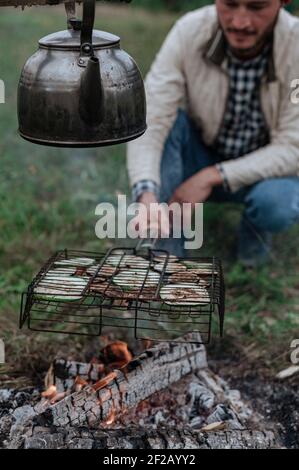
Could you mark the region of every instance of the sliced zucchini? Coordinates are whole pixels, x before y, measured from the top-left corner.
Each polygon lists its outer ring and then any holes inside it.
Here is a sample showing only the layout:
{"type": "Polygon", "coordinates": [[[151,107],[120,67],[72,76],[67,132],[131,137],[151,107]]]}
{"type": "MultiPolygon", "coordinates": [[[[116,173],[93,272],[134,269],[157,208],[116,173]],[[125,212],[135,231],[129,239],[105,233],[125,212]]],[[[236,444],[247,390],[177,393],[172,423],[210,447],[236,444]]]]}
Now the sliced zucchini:
{"type": "Polygon", "coordinates": [[[145,287],[155,286],[159,283],[160,277],[158,273],[151,271],[140,269],[134,270],[128,270],[122,271],[113,278],[113,282],[118,285],[126,289],[134,289],[141,288],[146,278],[145,287]]]}
{"type": "Polygon", "coordinates": [[[44,278],[38,285],[34,290],[34,293],[38,299],[44,300],[63,301],[73,301],[80,300],[82,296],[82,292],[86,286],[88,281],[81,278],[61,277],[57,277],[57,279],[49,278],[44,278]]]}
{"type": "Polygon", "coordinates": [[[95,260],[90,258],[81,258],[77,257],[79,258],[65,259],[64,259],[57,261],[56,261],[53,263],[57,266],[67,266],[69,265],[78,267],[80,266],[85,267],[93,265],[95,262],[95,260]]]}
{"type": "Polygon", "coordinates": [[[188,272],[187,270],[185,271],[179,271],[171,275],[168,280],[170,284],[181,283],[192,283],[196,284],[200,281],[198,274],[192,272],[188,272]]]}
{"type": "MultiPolygon", "coordinates": [[[[108,265],[109,264],[104,264],[100,269],[98,272],[97,277],[99,276],[106,277],[110,277],[117,273],[118,269],[116,266],[108,265]]],[[[91,275],[92,276],[96,273],[99,268],[99,265],[95,265],[87,269],[87,274],[91,275]]]]}
{"type": "Polygon", "coordinates": [[[146,269],[150,266],[150,262],[147,260],[139,256],[131,255],[127,255],[123,256],[119,255],[111,255],[106,259],[106,263],[110,265],[119,267],[142,268],[146,269]]]}
{"type": "Polygon", "coordinates": [[[69,276],[48,276],[46,275],[39,283],[39,285],[44,283],[51,284],[59,283],[60,285],[64,286],[64,285],[77,287],[78,286],[84,286],[86,285],[88,281],[87,280],[88,278],[69,276]]]}
{"type": "Polygon", "coordinates": [[[113,297],[119,298],[123,298],[124,294],[123,290],[118,286],[109,284],[108,282],[98,284],[94,283],[90,286],[90,291],[95,293],[99,293],[110,298],[115,298],[113,297]]]}
{"type": "Polygon", "coordinates": [[[176,306],[194,306],[198,305],[207,304],[210,302],[210,297],[208,292],[205,287],[201,287],[195,284],[170,284],[163,287],[160,292],[160,297],[166,304],[176,306]]]}
{"type": "MultiPolygon", "coordinates": [[[[166,265],[164,273],[169,274],[175,273],[181,271],[187,270],[187,267],[184,265],[178,262],[170,262],[166,265]]],[[[162,272],[164,268],[165,264],[163,263],[158,263],[160,264],[156,264],[153,268],[154,269],[157,271],[162,272]]]]}
{"type": "Polygon", "coordinates": [[[162,254],[158,255],[154,255],[154,258],[153,258],[155,262],[160,263],[165,262],[166,259],[168,259],[168,262],[175,262],[179,261],[179,258],[177,256],[169,254],[167,258],[167,255],[165,254],[162,254]]]}
{"type": "MultiPolygon", "coordinates": [[[[212,275],[213,273],[213,264],[211,263],[204,263],[192,261],[183,261],[183,263],[187,268],[192,270],[194,273],[206,275],[212,275]]],[[[217,267],[214,264],[214,275],[217,275],[218,273],[217,267]]]]}

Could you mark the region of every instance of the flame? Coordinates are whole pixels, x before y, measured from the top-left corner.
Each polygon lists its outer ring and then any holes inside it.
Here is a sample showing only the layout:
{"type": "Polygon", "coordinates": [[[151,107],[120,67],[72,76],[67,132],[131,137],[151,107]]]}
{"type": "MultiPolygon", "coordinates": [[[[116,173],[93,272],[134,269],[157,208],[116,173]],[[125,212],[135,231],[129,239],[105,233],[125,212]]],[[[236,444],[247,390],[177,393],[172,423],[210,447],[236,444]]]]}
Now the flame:
{"type": "Polygon", "coordinates": [[[105,425],[109,426],[113,424],[115,420],[115,412],[113,408],[109,415],[108,419],[105,421],[105,425]]]}
{"type": "Polygon", "coordinates": [[[116,341],[109,344],[101,350],[100,354],[101,358],[106,365],[111,369],[119,369],[125,365],[133,359],[133,354],[129,351],[127,343],[120,341],[116,341]]]}
{"type": "MultiPolygon", "coordinates": [[[[115,370],[123,368],[126,365],[134,358],[126,343],[121,341],[115,341],[108,344],[100,351],[98,359],[94,357],[91,360],[91,364],[97,364],[99,375],[102,378],[92,385],[92,387],[96,392],[109,385],[117,376],[115,370]]],[[[42,397],[49,401],[53,405],[64,398],[72,392],[79,392],[87,386],[92,384],[79,376],[75,378],[72,389],[62,392],[58,391],[56,386],[53,384],[54,378],[53,371],[53,367],[51,367],[48,373],[46,384],[47,389],[42,393],[42,397]]],[[[114,422],[116,418],[115,410],[112,410],[105,424],[108,426],[114,422]]],[[[108,337],[104,339],[108,342],[108,337]]]]}
{"type": "Polygon", "coordinates": [[[74,387],[76,392],[78,392],[82,390],[82,389],[88,385],[88,382],[80,377],[81,376],[77,376],[75,380],[74,387]]]}
{"type": "Polygon", "coordinates": [[[54,385],[50,385],[47,389],[46,391],[42,392],[42,397],[47,399],[50,400],[54,399],[54,398],[57,394],[57,387],[54,385]]]}
{"type": "Polygon", "coordinates": [[[100,380],[93,385],[93,389],[96,391],[97,391],[105,387],[116,378],[117,374],[115,372],[111,372],[104,378],[100,380]]]}
{"type": "Polygon", "coordinates": [[[57,393],[50,401],[50,404],[53,405],[59,401],[60,401],[66,397],[67,393],[68,392],[59,392],[61,393],[57,393]]]}

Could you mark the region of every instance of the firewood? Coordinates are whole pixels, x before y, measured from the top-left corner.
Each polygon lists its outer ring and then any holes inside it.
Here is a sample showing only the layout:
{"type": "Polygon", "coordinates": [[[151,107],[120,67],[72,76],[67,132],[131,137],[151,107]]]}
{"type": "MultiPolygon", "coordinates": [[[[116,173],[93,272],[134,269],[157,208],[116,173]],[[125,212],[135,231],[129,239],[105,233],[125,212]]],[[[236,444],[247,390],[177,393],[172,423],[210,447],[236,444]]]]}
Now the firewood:
{"type": "MultiPolygon", "coordinates": [[[[106,422],[113,412],[115,418],[123,414],[128,409],[133,407],[156,392],[166,388],[171,384],[176,382],[186,375],[207,367],[205,348],[199,344],[176,342],[168,342],[159,344],[149,349],[120,369],[115,371],[109,376],[92,386],[88,386],[79,392],[73,393],[54,405],[49,407],[37,417],[38,422],[59,426],[82,426],[86,425],[91,426],[106,422]]],[[[200,336],[195,334],[192,338],[200,344],[200,336]]],[[[180,342],[187,338],[179,338],[180,342]]]]}
{"type": "Polygon", "coordinates": [[[40,429],[30,437],[26,437],[24,443],[25,449],[65,448],[78,449],[82,448],[95,449],[197,449],[266,449],[277,448],[280,446],[277,442],[273,431],[223,431],[203,433],[198,431],[163,428],[157,430],[131,427],[133,428],[109,431],[98,430],[94,431],[85,429],[75,428],[71,432],[67,432],[64,428],[57,428],[54,433],[43,433],[43,429],[40,429]]]}

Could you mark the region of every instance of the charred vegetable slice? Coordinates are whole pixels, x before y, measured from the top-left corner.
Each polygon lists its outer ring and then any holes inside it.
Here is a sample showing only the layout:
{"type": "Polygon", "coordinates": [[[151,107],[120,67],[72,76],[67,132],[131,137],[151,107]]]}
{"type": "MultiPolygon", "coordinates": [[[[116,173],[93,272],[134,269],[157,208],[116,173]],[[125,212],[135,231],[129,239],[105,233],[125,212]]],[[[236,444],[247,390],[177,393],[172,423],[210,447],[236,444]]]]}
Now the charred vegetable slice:
{"type": "Polygon", "coordinates": [[[160,277],[158,273],[151,271],[140,269],[134,270],[128,270],[122,271],[113,278],[113,282],[118,285],[128,290],[141,288],[145,280],[145,287],[154,286],[159,283],[160,277]]]}
{"type": "Polygon", "coordinates": [[[197,305],[206,304],[210,302],[210,297],[208,292],[206,288],[193,284],[189,284],[170,284],[165,286],[161,289],[160,294],[161,299],[167,304],[175,306],[193,306],[197,305]]]}
{"type": "Polygon", "coordinates": [[[153,259],[154,259],[155,262],[160,263],[164,263],[167,258],[168,262],[175,262],[179,261],[179,258],[177,256],[169,254],[168,258],[166,254],[160,254],[158,255],[154,255],[153,259]]]}
{"type": "Polygon", "coordinates": [[[36,297],[42,300],[65,301],[73,301],[80,300],[82,296],[82,293],[87,284],[88,281],[83,278],[69,277],[47,277],[47,276],[39,282],[38,286],[34,289],[34,293],[36,297]]]}
{"type": "MultiPolygon", "coordinates": [[[[100,268],[99,272],[98,270],[97,278],[98,276],[103,277],[111,277],[118,272],[118,267],[105,264],[100,268]]],[[[99,265],[95,265],[87,269],[87,274],[91,275],[92,276],[96,273],[99,268],[99,265]]]]}
{"type": "MultiPolygon", "coordinates": [[[[184,265],[178,262],[170,262],[166,265],[164,273],[169,274],[175,273],[181,271],[187,270],[187,267],[184,265]]],[[[164,268],[165,264],[163,263],[158,263],[160,264],[156,264],[153,268],[157,271],[162,272],[164,268]]]]}
{"type": "Polygon", "coordinates": [[[58,261],[56,261],[53,263],[57,266],[69,266],[67,265],[76,266],[81,266],[85,267],[93,265],[95,262],[95,260],[90,258],[82,258],[63,259],[58,261]]]}
{"type": "Polygon", "coordinates": [[[111,255],[106,259],[106,263],[110,265],[118,267],[141,268],[146,269],[150,266],[150,262],[142,257],[133,255],[123,255],[125,256],[117,255],[111,255]]]}

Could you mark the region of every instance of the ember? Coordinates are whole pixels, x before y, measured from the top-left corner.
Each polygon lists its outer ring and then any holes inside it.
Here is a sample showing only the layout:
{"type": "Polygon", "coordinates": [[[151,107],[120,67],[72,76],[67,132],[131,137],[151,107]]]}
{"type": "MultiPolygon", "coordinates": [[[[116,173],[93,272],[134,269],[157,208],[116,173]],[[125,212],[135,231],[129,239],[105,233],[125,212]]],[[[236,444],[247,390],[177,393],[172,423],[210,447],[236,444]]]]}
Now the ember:
{"type": "Polygon", "coordinates": [[[57,392],[57,387],[54,385],[52,385],[48,387],[47,390],[42,393],[42,397],[48,399],[46,400],[51,400],[56,396],[57,392]]]}
{"type": "Polygon", "coordinates": [[[101,357],[112,358],[113,363],[122,362],[123,366],[107,373],[108,363],[103,371],[100,364],[69,362],[61,359],[54,362],[47,376],[47,390],[43,394],[43,400],[27,405],[16,409],[11,416],[0,419],[0,440],[3,426],[11,427],[10,439],[6,444],[8,448],[139,448],[154,449],[177,448],[267,448],[276,446],[274,433],[268,430],[261,416],[257,414],[242,401],[238,391],[230,389],[226,383],[208,368],[204,345],[182,342],[186,337],[177,338],[177,343],[160,343],[153,346],[126,363],[128,348],[125,344],[120,342],[110,343],[109,348],[101,351],[101,357]],[[121,350],[121,360],[116,356],[121,350]],[[13,426],[14,419],[18,426],[13,426]]]}
{"type": "Polygon", "coordinates": [[[111,413],[109,417],[104,424],[104,426],[102,427],[110,426],[114,423],[116,418],[114,410],[112,409],[111,413]]]}
{"type": "Polygon", "coordinates": [[[116,341],[107,345],[101,352],[99,357],[106,366],[111,369],[119,369],[125,365],[133,359],[133,354],[129,351],[127,343],[120,341],[116,341]]]}
{"type": "Polygon", "coordinates": [[[93,356],[89,364],[76,364],[74,368],[72,364],[62,359],[54,361],[47,374],[45,381],[46,391],[42,393],[42,397],[48,400],[53,404],[65,398],[65,396],[75,392],[79,392],[91,384],[96,392],[107,385],[115,379],[116,375],[114,371],[124,367],[134,358],[126,343],[121,341],[116,341],[108,344],[102,349],[97,357],[93,356]]]}

